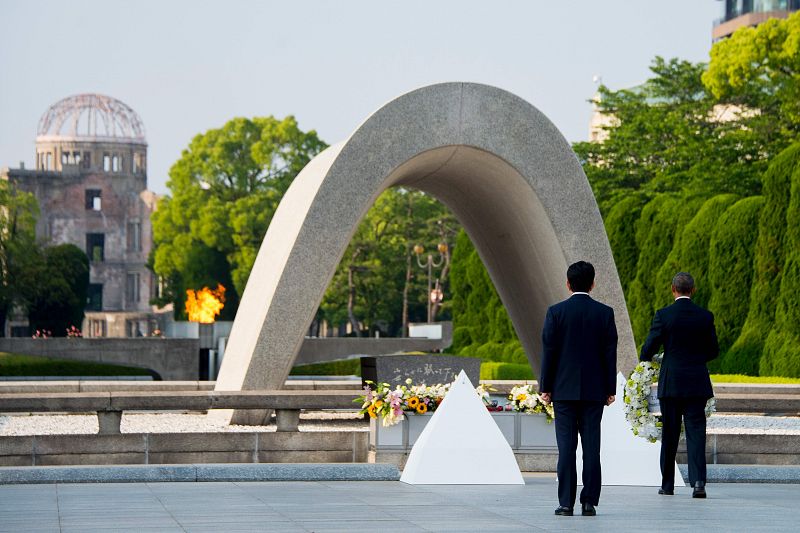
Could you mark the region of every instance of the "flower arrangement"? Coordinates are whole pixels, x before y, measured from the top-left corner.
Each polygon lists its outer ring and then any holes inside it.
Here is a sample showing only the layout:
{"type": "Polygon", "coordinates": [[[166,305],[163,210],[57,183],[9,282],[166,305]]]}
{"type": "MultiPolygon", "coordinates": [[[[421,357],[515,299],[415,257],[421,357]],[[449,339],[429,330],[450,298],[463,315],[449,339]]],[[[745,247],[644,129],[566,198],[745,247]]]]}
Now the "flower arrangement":
{"type": "Polygon", "coordinates": [[[38,328],[32,336],[32,338],[49,338],[53,336],[52,332],[50,330],[42,329],[40,331],[38,328]]]}
{"type": "MultiPolygon", "coordinates": [[[[366,414],[373,418],[380,418],[382,426],[387,427],[397,424],[403,419],[404,413],[424,414],[436,410],[449,390],[451,384],[438,384],[429,386],[424,384],[414,385],[412,379],[407,379],[404,385],[396,385],[393,389],[389,383],[375,383],[368,380],[363,394],[354,400],[362,405],[361,414],[366,414]]],[[[552,405],[545,405],[529,385],[515,387],[509,397],[512,402],[502,406],[497,405],[497,401],[490,399],[491,388],[480,384],[475,390],[489,411],[516,411],[529,414],[538,413],[546,414],[548,422],[552,421],[554,415],[552,405]]]]}
{"type": "Polygon", "coordinates": [[[404,385],[397,385],[393,390],[388,383],[375,383],[369,380],[364,388],[364,394],[353,401],[362,403],[361,414],[367,414],[372,418],[381,418],[381,422],[384,427],[395,425],[402,420],[404,412],[414,412],[418,414],[423,414],[434,411],[441,402],[449,389],[449,384],[439,384],[431,386],[421,385],[413,385],[412,379],[407,379],[404,385]]]}
{"type": "MultiPolygon", "coordinates": [[[[657,381],[663,354],[656,354],[651,362],[639,362],[626,382],[624,391],[623,408],[626,419],[631,426],[634,435],[644,438],[651,442],[655,442],[661,439],[662,433],[662,425],[661,416],[649,411],[649,400],[652,384],[657,381]]],[[[715,410],[715,400],[712,396],[708,401],[705,408],[706,417],[710,416],[715,410]]]]}
{"type": "Polygon", "coordinates": [[[66,329],[66,336],[69,338],[82,338],[83,336],[81,330],[76,327],[76,326],[73,325],[66,329]]]}
{"type": "Polygon", "coordinates": [[[524,413],[533,414],[545,414],[549,424],[555,417],[553,403],[546,404],[542,399],[539,394],[535,392],[532,385],[520,385],[512,388],[508,398],[511,402],[511,406],[512,410],[524,413]]]}

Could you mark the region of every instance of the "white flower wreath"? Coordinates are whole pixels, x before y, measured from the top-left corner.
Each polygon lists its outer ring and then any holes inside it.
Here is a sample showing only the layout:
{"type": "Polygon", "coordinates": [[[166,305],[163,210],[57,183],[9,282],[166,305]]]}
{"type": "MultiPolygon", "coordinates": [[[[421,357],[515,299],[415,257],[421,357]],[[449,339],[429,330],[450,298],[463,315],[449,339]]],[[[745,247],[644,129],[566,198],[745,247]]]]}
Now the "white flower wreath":
{"type": "MultiPolygon", "coordinates": [[[[623,406],[626,419],[631,426],[634,435],[644,438],[651,442],[655,442],[661,439],[662,433],[662,425],[661,416],[649,411],[649,401],[652,383],[657,379],[663,354],[654,355],[652,362],[640,362],[631,374],[625,385],[623,406]]],[[[715,400],[712,396],[708,401],[705,408],[705,412],[707,419],[715,410],[715,400]]]]}

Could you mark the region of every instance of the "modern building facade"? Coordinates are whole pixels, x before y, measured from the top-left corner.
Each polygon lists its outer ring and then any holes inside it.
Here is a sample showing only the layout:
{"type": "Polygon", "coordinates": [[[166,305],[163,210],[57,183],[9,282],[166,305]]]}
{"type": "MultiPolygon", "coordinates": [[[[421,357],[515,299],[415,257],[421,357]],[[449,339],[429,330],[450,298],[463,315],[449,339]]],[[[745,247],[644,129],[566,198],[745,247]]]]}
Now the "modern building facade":
{"type": "Polygon", "coordinates": [[[40,210],[36,231],[38,239],[48,244],[71,243],[85,250],[90,260],[90,285],[83,332],[86,337],[130,337],[151,335],[159,326],[159,313],[148,303],[156,288],[156,280],[145,264],[152,247],[150,216],[156,205],[156,195],[147,189],[147,145],[142,121],[132,109],[121,101],[100,94],[80,94],[63,99],[49,108],[40,120],[37,133],[35,169],[2,169],[0,178],[9,180],[19,188],[34,194],[38,201],[40,210]]]}
{"type": "Polygon", "coordinates": [[[771,18],[787,18],[791,13],[800,9],[800,0],[720,0],[722,4],[722,17],[715,22],[712,32],[712,38],[714,42],[729,36],[738,29],[745,26],[753,27],[771,18]]]}

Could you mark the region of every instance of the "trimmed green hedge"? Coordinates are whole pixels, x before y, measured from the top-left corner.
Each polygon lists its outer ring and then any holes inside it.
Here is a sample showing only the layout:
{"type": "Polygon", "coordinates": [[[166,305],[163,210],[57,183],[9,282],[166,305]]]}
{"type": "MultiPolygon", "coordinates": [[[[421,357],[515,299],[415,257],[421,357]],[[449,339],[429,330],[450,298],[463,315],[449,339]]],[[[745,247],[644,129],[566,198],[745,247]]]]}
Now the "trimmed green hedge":
{"type": "Polygon", "coordinates": [[[669,294],[669,287],[656,286],[658,271],[667,258],[672,249],[677,229],[694,214],[699,206],[699,199],[688,200],[670,195],[663,194],[657,196],[643,207],[640,217],[636,224],[636,242],[639,252],[636,277],[631,284],[627,296],[627,300],[634,336],[638,345],[642,344],[645,339],[655,311],[664,298],[663,293],[669,294]]]}
{"type": "Polygon", "coordinates": [[[659,270],[656,279],[656,289],[659,297],[657,307],[661,307],[671,304],[673,300],[672,295],[669,291],[673,276],[680,271],[689,272],[695,279],[697,291],[693,298],[694,302],[701,306],[706,307],[712,293],[707,274],[709,260],[709,247],[715,224],[720,217],[738,198],[732,194],[721,194],[713,197],[705,201],[689,223],[677,232],[675,243],[671,252],[659,270]]]}
{"type": "Polygon", "coordinates": [[[480,380],[531,380],[535,379],[534,374],[531,368],[528,364],[519,364],[496,362],[485,362],[481,364],[480,373],[480,380]]]}
{"type": "MultiPolygon", "coordinates": [[[[754,275],[750,293],[749,312],[741,333],[733,345],[728,356],[740,361],[753,360],[760,360],[765,348],[766,338],[774,326],[775,312],[781,287],[782,273],[786,262],[785,253],[785,244],[787,225],[786,215],[791,194],[791,176],[800,163],[800,143],[795,143],[774,158],[763,177],[763,192],[765,203],[760,215],[758,237],[755,248],[754,259],[754,275]]],[[[772,356],[777,354],[777,344],[772,342],[770,360],[760,367],[760,374],[769,375],[773,366],[772,356]]]]}
{"type": "Polygon", "coordinates": [[[636,269],[639,256],[639,249],[637,245],[635,225],[641,214],[646,199],[638,195],[632,195],[624,198],[613,206],[604,220],[604,224],[612,251],[622,287],[625,293],[636,276],[636,269]]]}
{"type": "Polygon", "coordinates": [[[326,375],[343,376],[352,375],[361,376],[361,370],[360,359],[349,359],[304,365],[299,365],[292,368],[290,375],[326,375]]]}
{"type": "Polygon", "coordinates": [[[800,377],[800,165],[796,165],[791,178],[791,196],[786,214],[785,261],[781,274],[780,292],[777,297],[774,326],[770,330],[765,343],[763,355],[760,362],[760,373],[764,375],[772,375],[790,377],[800,377]]]}
{"type": "Polygon", "coordinates": [[[727,352],[740,334],[747,316],[749,307],[749,293],[746,289],[752,285],[753,275],[754,247],[758,233],[758,219],[765,202],[764,196],[755,196],[739,200],[720,217],[714,228],[709,251],[708,279],[712,293],[708,307],[714,314],[721,356],[710,363],[709,368],[713,371],[720,371],[730,374],[758,375],[759,359],[751,357],[740,358],[743,352],[727,352]]]}
{"type": "Polygon", "coordinates": [[[510,319],[478,254],[465,232],[460,230],[453,253],[450,281],[453,294],[453,303],[454,337],[451,352],[461,355],[480,357],[485,360],[525,363],[527,360],[522,350],[510,319]]]}
{"type": "Polygon", "coordinates": [[[39,356],[16,354],[0,352],[0,376],[129,376],[152,375],[146,369],[134,367],[68,360],[39,356]]]}

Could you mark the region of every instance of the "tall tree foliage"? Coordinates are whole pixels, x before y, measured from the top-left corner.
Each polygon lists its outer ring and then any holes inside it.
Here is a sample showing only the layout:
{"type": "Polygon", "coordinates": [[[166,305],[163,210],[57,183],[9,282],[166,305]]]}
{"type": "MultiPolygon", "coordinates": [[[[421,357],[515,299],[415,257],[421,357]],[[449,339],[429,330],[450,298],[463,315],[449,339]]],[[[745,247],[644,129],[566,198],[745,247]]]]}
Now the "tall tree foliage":
{"type": "MultiPolygon", "coordinates": [[[[748,123],[755,135],[776,143],[783,148],[800,134],[800,13],[795,13],[786,19],[770,19],[754,27],[741,28],[728,38],[715,44],[711,51],[711,61],[702,79],[705,85],[714,97],[752,112],[748,123]]],[[[765,154],[767,158],[778,153],[774,150],[765,154]]]]}
{"type": "Polygon", "coordinates": [[[68,243],[45,248],[42,252],[38,272],[39,279],[35,296],[29,306],[29,322],[32,330],[48,330],[55,336],[66,336],[66,330],[72,326],[80,328],[83,320],[89,282],[90,263],[86,253],[75,245],[68,243]]]}
{"type": "Polygon", "coordinates": [[[459,226],[452,214],[434,198],[420,191],[397,188],[385,190],[366,214],[344,254],[325,295],[317,318],[326,320],[332,324],[350,323],[352,330],[358,335],[362,326],[370,330],[381,330],[392,335],[404,335],[409,322],[423,322],[427,320],[427,270],[418,265],[414,247],[418,244],[424,248],[421,258],[423,265],[429,253],[442,264],[433,270],[432,280],[438,279],[445,296],[443,305],[435,307],[433,321],[449,317],[450,299],[449,279],[450,253],[459,226]],[[439,243],[448,244],[448,249],[441,258],[437,247],[439,243]]]}
{"type": "Polygon", "coordinates": [[[602,212],[607,213],[615,203],[634,192],[641,192],[650,195],[666,192],[708,196],[725,192],[747,195],[759,193],[759,173],[763,170],[765,158],[765,140],[748,127],[748,116],[731,112],[729,108],[717,106],[718,101],[708,92],[701,79],[706,66],[675,59],[667,60],[657,57],[651,66],[653,77],[639,87],[617,91],[600,86],[596,104],[600,112],[611,118],[607,131],[608,137],[602,142],[576,142],[573,147],[581,160],[602,212]]]}
{"type": "Polygon", "coordinates": [[[740,200],[726,210],[715,224],[710,244],[708,268],[708,280],[711,291],[711,297],[707,307],[715,314],[715,322],[717,330],[721,356],[710,363],[710,369],[734,374],[758,375],[759,361],[757,357],[739,358],[728,351],[740,333],[748,312],[753,275],[754,247],[758,233],[758,219],[764,204],[764,196],[754,196],[740,200]]]}
{"type": "Polygon", "coordinates": [[[760,370],[763,374],[793,377],[800,377],[800,302],[797,297],[800,292],[800,165],[796,165],[791,177],[791,192],[789,204],[786,211],[785,257],[781,275],[779,292],[775,295],[776,304],[774,325],[767,334],[762,357],[760,361],[760,370]]]}
{"type": "Polygon", "coordinates": [[[273,117],[235,118],[218,128],[196,136],[170,170],[168,184],[171,193],[162,199],[153,217],[155,251],[151,261],[152,269],[167,281],[167,292],[159,303],[175,303],[178,315],[182,309],[186,288],[199,289],[202,285],[214,286],[218,283],[225,285],[227,302],[222,314],[223,318],[232,319],[267,227],[282,196],[300,170],[318,153],[326,147],[314,131],[302,132],[293,116],[280,120],[273,117]]]}
{"type": "Polygon", "coordinates": [[[713,197],[704,202],[699,210],[691,220],[684,226],[678,228],[673,248],[657,273],[655,286],[658,296],[655,307],[660,307],[672,303],[672,294],[667,290],[671,285],[671,280],[678,271],[685,271],[691,273],[695,280],[697,289],[693,299],[697,304],[706,307],[711,296],[711,288],[708,282],[708,267],[710,243],[714,227],[719,218],[738,198],[733,194],[721,194],[713,197]]]}
{"type": "Polygon", "coordinates": [[[0,336],[5,330],[5,325],[8,314],[15,305],[26,307],[33,301],[37,292],[39,266],[41,260],[36,242],[35,227],[39,211],[37,202],[32,194],[17,190],[14,185],[4,180],[0,180],[0,336]]]}
{"type": "Polygon", "coordinates": [[[766,338],[773,326],[785,259],[786,217],[791,191],[791,176],[800,164],[800,142],[786,149],[773,160],[763,178],[765,204],[760,216],[757,242],[755,244],[754,276],[750,296],[749,312],[740,336],[731,348],[731,356],[739,360],[760,360],[763,352],[766,338]]]}

